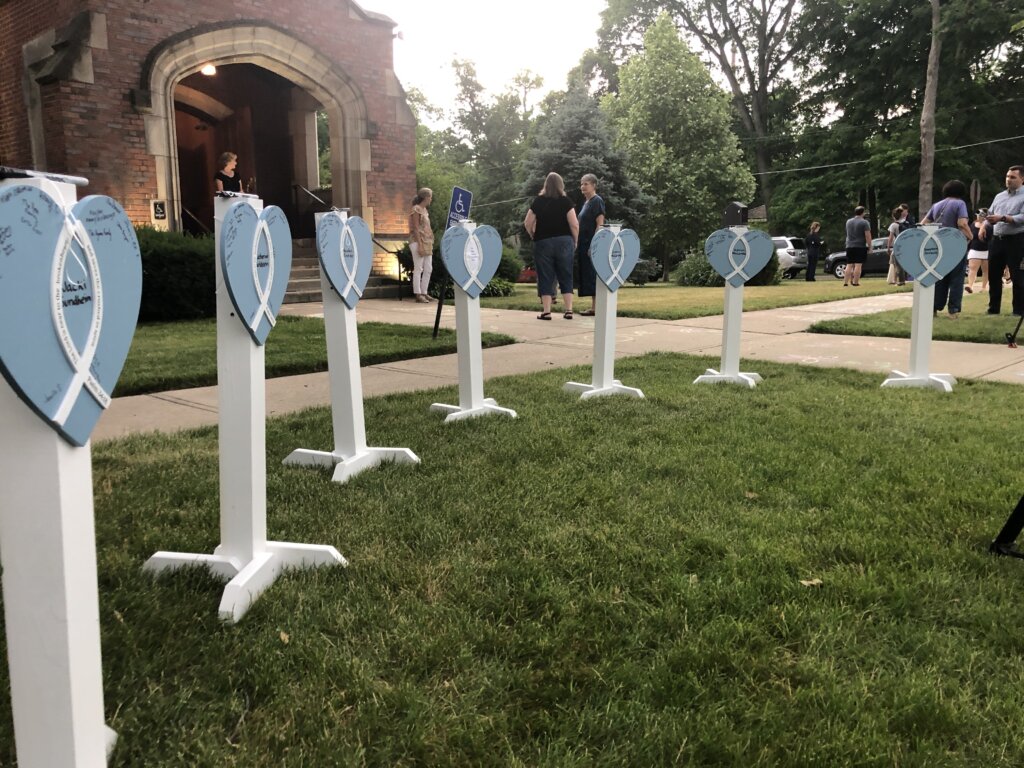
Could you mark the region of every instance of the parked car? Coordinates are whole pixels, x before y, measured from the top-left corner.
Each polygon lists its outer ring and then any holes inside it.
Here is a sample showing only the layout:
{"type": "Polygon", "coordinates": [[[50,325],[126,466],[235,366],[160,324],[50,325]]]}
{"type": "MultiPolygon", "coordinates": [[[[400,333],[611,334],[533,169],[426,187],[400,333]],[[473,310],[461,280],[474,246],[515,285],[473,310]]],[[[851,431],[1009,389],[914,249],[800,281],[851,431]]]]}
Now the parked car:
{"type": "Polygon", "coordinates": [[[778,257],[780,270],[783,278],[792,279],[807,267],[807,254],[805,240],[801,237],[777,236],[772,238],[778,257]]]}
{"type": "Polygon", "coordinates": [[[537,279],[536,269],[532,266],[526,266],[521,270],[517,280],[518,283],[536,283],[537,279]]]}
{"type": "MultiPolygon", "coordinates": [[[[887,245],[887,237],[873,239],[861,274],[888,274],[889,260],[887,245]]],[[[845,249],[831,253],[824,260],[824,272],[833,274],[838,280],[844,278],[848,261],[845,249]]]]}

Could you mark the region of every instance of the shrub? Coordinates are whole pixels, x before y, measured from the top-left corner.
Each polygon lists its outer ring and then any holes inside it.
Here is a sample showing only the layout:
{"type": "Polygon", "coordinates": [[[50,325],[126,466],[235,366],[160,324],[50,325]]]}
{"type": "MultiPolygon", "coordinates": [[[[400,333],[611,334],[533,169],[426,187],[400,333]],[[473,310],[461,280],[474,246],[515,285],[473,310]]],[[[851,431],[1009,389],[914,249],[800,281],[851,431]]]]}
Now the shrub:
{"type": "Polygon", "coordinates": [[[215,242],[212,236],[200,237],[156,230],[150,227],[138,227],[136,231],[141,251],[143,282],[139,322],[171,321],[214,317],[216,313],[215,258],[215,242]]]}
{"type": "Polygon", "coordinates": [[[520,258],[515,248],[508,246],[503,247],[501,262],[496,273],[496,277],[512,283],[516,282],[525,265],[523,259],[520,258]]]}
{"type": "MultiPolygon", "coordinates": [[[[500,279],[509,285],[514,284],[524,266],[514,248],[504,246],[500,263],[494,278],[489,285],[493,285],[496,280],[500,279]]],[[[432,271],[428,291],[431,295],[436,297],[440,295],[440,284],[447,280],[448,274],[440,254],[439,243],[433,252],[432,271]]],[[[411,276],[413,268],[412,257],[407,242],[398,253],[398,258],[404,270],[411,276]]],[[[484,293],[484,295],[505,296],[512,295],[512,289],[503,286],[500,290],[508,292],[496,293],[484,293]]]]}
{"type": "MultiPolygon", "coordinates": [[[[724,286],[724,280],[711,265],[704,251],[700,249],[689,252],[687,256],[671,274],[671,279],[679,285],[704,287],[711,286],[719,287],[724,286]]],[[[778,284],[780,279],[777,254],[773,254],[767,265],[756,275],[748,281],[747,285],[769,285],[778,284]]]]}
{"type": "Polygon", "coordinates": [[[503,297],[512,296],[515,291],[515,285],[513,282],[501,277],[495,276],[487,285],[482,293],[483,296],[492,297],[503,297]]]}
{"type": "Polygon", "coordinates": [[[650,259],[639,259],[627,281],[641,287],[651,280],[656,278],[660,270],[660,266],[656,260],[650,259]]]}
{"type": "MultiPolygon", "coordinates": [[[[481,294],[483,297],[505,297],[514,295],[515,289],[515,284],[502,278],[495,276],[485,287],[481,294]]],[[[431,281],[428,291],[429,295],[435,298],[439,298],[443,289],[445,299],[452,299],[454,296],[454,290],[453,283],[449,281],[445,282],[436,282],[431,281]]]]}

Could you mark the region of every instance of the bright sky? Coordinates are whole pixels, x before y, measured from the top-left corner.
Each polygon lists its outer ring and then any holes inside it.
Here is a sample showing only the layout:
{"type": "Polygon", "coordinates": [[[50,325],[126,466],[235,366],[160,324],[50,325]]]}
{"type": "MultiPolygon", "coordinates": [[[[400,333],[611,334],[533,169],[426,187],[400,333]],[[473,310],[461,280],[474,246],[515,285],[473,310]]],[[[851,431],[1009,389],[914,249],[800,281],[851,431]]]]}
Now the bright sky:
{"type": "Polygon", "coordinates": [[[452,107],[456,91],[452,59],[467,59],[475,65],[478,79],[488,93],[494,95],[504,90],[518,72],[527,69],[544,78],[544,83],[536,99],[553,90],[564,90],[567,73],[578,63],[583,51],[596,45],[601,12],[606,4],[597,0],[579,0],[572,2],[557,0],[517,0],[513,2],[496,2],[492,0],[464,0],[458,3],[442,0],[356,0],[364,9],[388,15],[395,23],[403,38],[394,40],[395,71],[404,88],[415,87],[422,91],[431,103],[446,110],[452,107]]]}

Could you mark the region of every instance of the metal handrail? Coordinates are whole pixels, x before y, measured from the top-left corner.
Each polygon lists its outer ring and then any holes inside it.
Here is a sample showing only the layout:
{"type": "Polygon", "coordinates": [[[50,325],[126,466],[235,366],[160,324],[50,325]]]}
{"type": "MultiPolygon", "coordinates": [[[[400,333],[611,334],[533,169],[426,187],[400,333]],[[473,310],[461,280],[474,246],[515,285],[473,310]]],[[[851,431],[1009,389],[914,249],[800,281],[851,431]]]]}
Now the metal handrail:
{"type": "Polygon", "coordinates": [[[197,224],[204,230],[206,234],[214,234],[211,230],[188,209],[183,205],[181,209],[184,214],[186,214],[197,224]]]}
{"type": "MultiPolygon", "coordinates": [[[[403,269],[399,256],[401,249],[396,250],[392,250],[379,241],[375,236],[371,235],[371,240],[375,244],[383,251],[391,255],[395,256],[399,266],[399,300],[402,301],[401,286],[406,282],[402,279],[403,269]]],[[[332,205],[328,207],[328,203],[315,194],[303,185],[295,182],[293,186],[303,192],[315,201],[326,207],[331,211],[346,211],[351,210],[348,208],[341,208],[332,205]]]]}

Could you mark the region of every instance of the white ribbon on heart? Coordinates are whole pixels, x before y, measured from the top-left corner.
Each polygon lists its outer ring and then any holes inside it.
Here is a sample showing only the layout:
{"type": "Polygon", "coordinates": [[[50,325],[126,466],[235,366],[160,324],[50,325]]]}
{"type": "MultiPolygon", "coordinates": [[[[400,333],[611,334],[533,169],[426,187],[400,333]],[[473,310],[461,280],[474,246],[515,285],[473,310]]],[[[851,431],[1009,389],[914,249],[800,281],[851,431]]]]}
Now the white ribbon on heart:
{"type": "Polygon", "coordinates": [[[943,254],[943,247],[941,242],[936,235],[939,230],[929,231],[926,227],[921,227],[926,234],[925,240],[920,244],[918,255],[918,260],[925,271],[915,279],[920,280],[932,274],[938,282],[944,277],[936,271],[935,267],[942,262],[943,254]],[[936,247],[936,260],[930,264],[926,263],[925,258],[925,250],[929,242],[934,242],[936,247]]]}
{"type": "Polygon", "coordinates": [[[254,236],[252,247],[252,272],[254,285],[260,304],[249,324],[250,328],[255,331],[265,315],[272,329],[276,324],[276,319],[269,307],[270,293],[273,286],[275,263],[275,255],[273,242],[267,221],[261,217],[254,236]],[[268,247],[268,271],[266,283],[267,287],[265,291],[260,282],[258,272],[258,249],[261,234],[265,236],[268,247]]]}
{"type": "Polygon", "coordinates": [[[344,289],[339,292],[339,296],[345,297],[350,290],[354,290],[358,299],[362,299],[362,291],[355,282],[361,255],[359,252],[357,241],[347,220],[343,227],[340,240],[340,252],[339,256],[347,281],[344,289]],[[353,268],[350,270],[345,258],[345,238],[348,237],[352,245],[353,257],[353,268]]]}
{"type": "Polygon", "coordinates": [[[86,388],[103,410],[110,406],[111,398],[90,370],[98,347],[103,317],[103,293],[102,282],[96,253],[84,224],[67,211],[53,257],[51,273],[51,315],[60,345],[73,371],[73,376],[53,417],[55,423],[63,425],[70,415],[82,388],[86,388]],[[69,252],[86,276],[92,278],[92,314],[88,333],[81,353],[76,347],[66,320],[63,302],[64,271],[69,252]],[[83,251],[87,264],[83,264],[71,247],[76,240],[83,251]]]}
{"type": "Polygon", "coordinates": [[[463,254],[463,263],[469,274],[469,279],[461,287],[463,291],[468,291],[469,287],[475,283],[483,292],[485,286],[478,278],[479,273],[484,261],[484,252],[480,240],[476,237],[475,233],[469,233],[463,254]],[[471,247],[475,247],[479,258],[475,266],[471,266],[466,258],[471,247]]]}
{"type": "Polygon", "coordinates": [[[724,277],[727,283],[734,276],[739,274],[745,283],[751,278],[745,273],[744,269],[750,260],[752,255],[749,241],[746,238],[747,232],[736,237],[736,241],[742,243],[744,248],[744,258],[738,266],[734,258],[733,250],[735,242],[729,244],[728,255],[729,264],[733,268],[733,272],[724,277]]]}
{"type": "Polygon", "coordinates": [[[619,233],[615,233],[613,239],[611,246],[608,252],[608,264],[611,271],[609,282],[616,281],[618,285],[614,286],[609,284],[609,288],[617,287],[621,287],[625,281],[621,275],[621,268],[625,261],[625,247],[619,233]],[[618,245],[620,257],[618,267],[614,262],[613,255],[618,245]]]}

